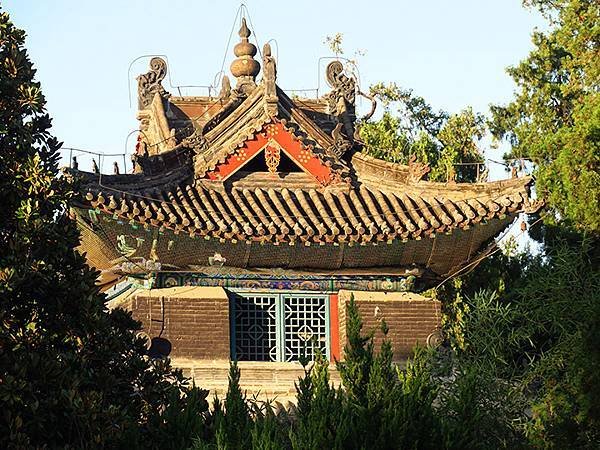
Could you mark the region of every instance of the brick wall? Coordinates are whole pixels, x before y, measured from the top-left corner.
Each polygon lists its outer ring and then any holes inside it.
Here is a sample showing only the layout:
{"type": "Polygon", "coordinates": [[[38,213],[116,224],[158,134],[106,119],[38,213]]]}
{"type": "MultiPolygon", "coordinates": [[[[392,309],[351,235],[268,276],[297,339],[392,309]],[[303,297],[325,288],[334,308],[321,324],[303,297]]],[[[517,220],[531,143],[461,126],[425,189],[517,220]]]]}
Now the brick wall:
{"type": "Polygon", "coordinates": [[[435,331],[440,324],[440,302],[412,293],[390,293],[341,290],[338,295],[339,303],[340,333],[340,347],[344,347],[346,340],[346,327],[347,313],[346,308],[352,294],[353,295],[363,321],[363,333],[375,330],[375,348],[379,349],[383,336],[381,329],[381,320],[385,318],[389,331],[387,337],[391,342],[394,352],[394,359],[400,360],[410,356],[414,347],[417,343],[425,344],[428,336],[435,331]]]}
{"type": "MultiPolygon", "coordinates": [[[[178,287],[139,291],[127,299],[126,303],[120,305],[132,311],[134,318],[142,322],[143,329],[151,338],[159,336],[169,341],[172,347],[170,357],[180,359],[215,360],[228,360],[230,356],[230,339],[229,300],[224,289],[217,287],[178,287]]],[[[380,331],[381,320],[385,319],[389,329],[387,337],[392,343],[395,360],[401,360],[409,356],[417,343],[425,344],[428,336],[440,326],[440,303],[417,294],[407,293],[392,293],[340,290],[337,297],[339,324],[339,347],[342,351],[346,341],[347,304],[353,294],[364,323],[363,332],[375,331],[375,349],[379,348],[384,334],[380,331]]],[[[331,301],[335,301],[337,296],[331,295],[331,301]]],[[[331,346],[333,351],[336,343],[332,341],[331,346]]]]}
{"type": "Polygon", "coordinates": [[[230,355],[229,306],[229,300],[224,289],[217,287],[177,287],[171,288],[147,290],[134,295],[127,306],[132,312],[134,318],[142,322],[143,329],[151,338],[159,336],[170,341],[172,348],[170,358],[209,359],[229,359],[230,355]]]}

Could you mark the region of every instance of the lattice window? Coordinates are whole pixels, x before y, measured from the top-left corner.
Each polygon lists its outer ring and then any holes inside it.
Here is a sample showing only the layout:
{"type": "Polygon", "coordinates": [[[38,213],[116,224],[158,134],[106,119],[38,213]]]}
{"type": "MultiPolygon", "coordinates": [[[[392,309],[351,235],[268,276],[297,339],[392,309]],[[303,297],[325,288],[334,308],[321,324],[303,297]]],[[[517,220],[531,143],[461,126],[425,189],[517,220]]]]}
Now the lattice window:
{"type": "Polygon", "coordinates": [[[302,354],[310,360],[314,359],[317,348],[327,357],[329,357],[328,297],[324,295],[294,294],[270,294],[240,293],[234,295],[232,304],[233,308],[235,354],[232,356],[239,360],[254,361],[297,361],[302,354]]]}
{"type": "Polygon", "coordinates": [[[285,342],[284,361],[296,361],[302,353],[310,360],[314,359],[316,355],[316,350],[319,349],[324,356],[327,356],[327,333],[327,305],[325,296],[284,296],[284,326],[285,342]]]}
{"type": "Polygon", "coordinates": [[[277,361],[277,336],[276,309],[277,295],[264,295],[244,296],[236,295],[234,299],[235,340],[236,360],[255,361],[277,361]]]}

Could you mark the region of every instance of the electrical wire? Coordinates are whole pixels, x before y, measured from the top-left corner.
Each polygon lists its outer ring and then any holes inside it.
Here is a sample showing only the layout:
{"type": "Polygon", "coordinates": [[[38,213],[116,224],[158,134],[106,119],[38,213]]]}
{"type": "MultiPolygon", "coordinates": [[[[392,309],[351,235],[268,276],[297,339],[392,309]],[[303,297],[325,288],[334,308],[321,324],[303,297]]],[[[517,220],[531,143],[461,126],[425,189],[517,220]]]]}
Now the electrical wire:
{"type": "MultiPolygon", "coordinates": [[[[119,153],[109,154],[87,150],[79,148],[69,147],[61,147],[60,151],[61,150],[77,151],[78,152],[89,154],[101,157],[106,157],[113,156],[111,157],[127,155],[127,153],[119,153]]],[[[137,130],[140,131],[142,130],[137,130]]]]}

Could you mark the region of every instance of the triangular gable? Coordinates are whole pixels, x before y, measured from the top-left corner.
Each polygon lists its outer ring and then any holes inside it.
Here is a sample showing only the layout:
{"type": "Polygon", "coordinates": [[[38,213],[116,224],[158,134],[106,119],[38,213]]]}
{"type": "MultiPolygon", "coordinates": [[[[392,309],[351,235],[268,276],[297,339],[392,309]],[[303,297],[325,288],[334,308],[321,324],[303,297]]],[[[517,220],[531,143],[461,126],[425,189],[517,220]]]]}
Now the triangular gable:
{"type": "Polygon", "coordinates": [[[267,164],[269,171],[276,173],[283,152],[305,172],[311,175],[322,185],[329,185],[335,180],[330,167],[326,165],[306,146],[295,136],[291,132],[287,131],[281,122],[276,119],[265,125],[249,139],[248,139],[226,158],[224,162],[217,164],[214,169],[206,172],[205,179],[224,181],[244,166],[264,150],[267,164]]]}

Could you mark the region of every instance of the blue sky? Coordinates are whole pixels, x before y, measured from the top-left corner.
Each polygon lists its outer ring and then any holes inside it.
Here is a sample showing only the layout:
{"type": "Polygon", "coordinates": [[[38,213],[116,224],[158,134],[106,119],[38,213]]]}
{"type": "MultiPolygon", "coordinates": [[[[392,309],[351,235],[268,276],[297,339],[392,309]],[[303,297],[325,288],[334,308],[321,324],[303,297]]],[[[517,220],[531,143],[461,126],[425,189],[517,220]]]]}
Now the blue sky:
{"type": "MultiPolygon", "coordinates": [[[[530,36],[535,26],[544,26],[538,12],[522,8],[520,0],[336,1],[246,1],[255,35],[260,45],[270,39],[277,40],[273,47],[278,59],[278,84],[285,89],[309,89],[318,87],[318,58],[331,55],[324,38],[337,32],[343,33],[345,54],[351,58],[357,49],[366,53],[357,57],[363,90],[377,81],[393,81],[420,94],[435,107],[456,112],[469,105],[486,114],[490,103],[505,103],[511,99],[514,86],[504,69],[525,57],[531,48],[530,36]]],[[[167,54],[172,85],[207,85],[212,83],[221,66],[239,2],[217,1],[112,1],[57,1],[9,0],[2,3],[16,25],[28,31],[26,46],[36,67],[54,124],[53,133],[68,146],[108,153],[123,153],[127,134],[136,128],[135,76],[147,70],[148,59],[137,61],[128,77],[128,66],[138,55],[167,54]],[[129,105],[128,82],[131,83],[133,107],[129,105]]],[[[225,71],[233,57],[231,46],[238,40],[235,33],[226,56],[225,71]]],[[[188,94],[205,94],[207,90],[187,89],[188,94]]],[[[489,154],[500,158],[497,151],[489,154]]],[[[129,151],[135,140],[130,139],[129,151]]]]}

